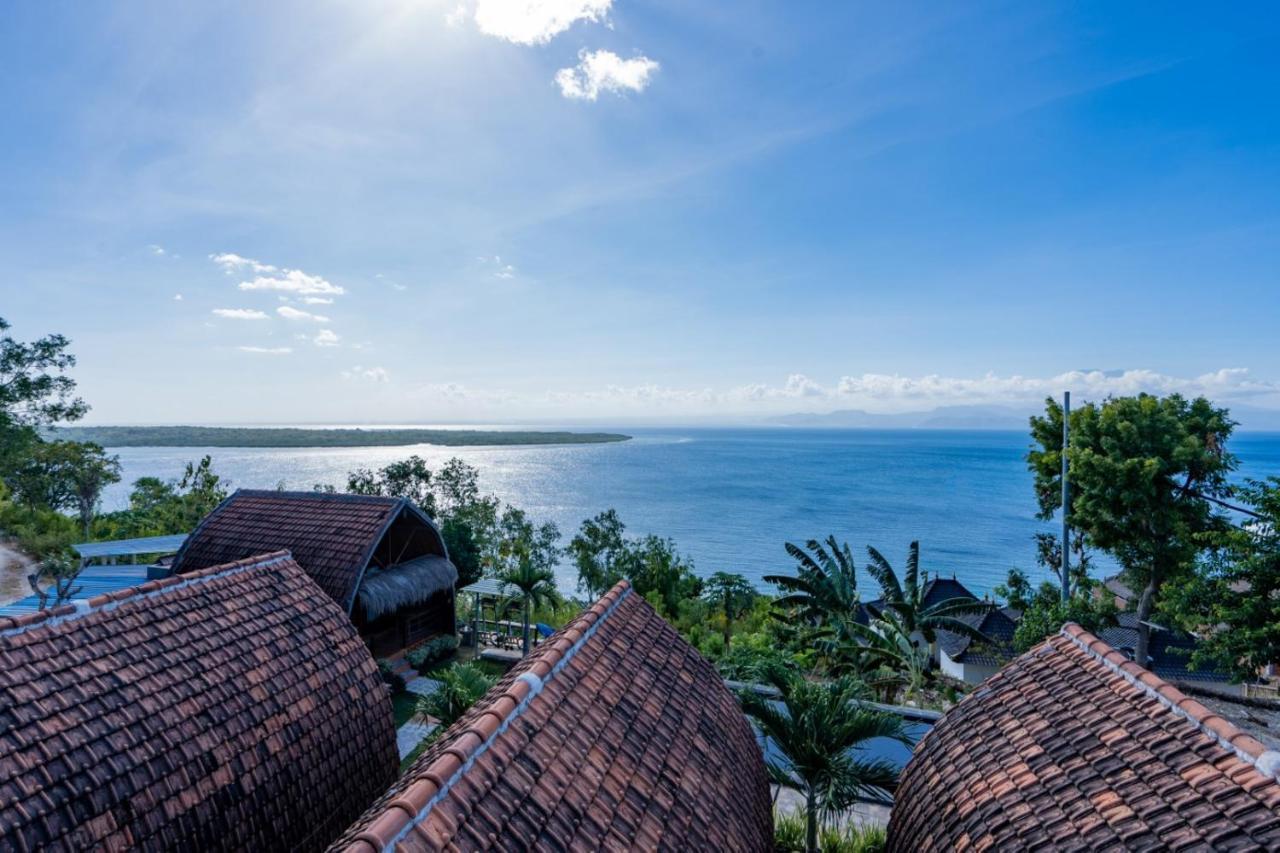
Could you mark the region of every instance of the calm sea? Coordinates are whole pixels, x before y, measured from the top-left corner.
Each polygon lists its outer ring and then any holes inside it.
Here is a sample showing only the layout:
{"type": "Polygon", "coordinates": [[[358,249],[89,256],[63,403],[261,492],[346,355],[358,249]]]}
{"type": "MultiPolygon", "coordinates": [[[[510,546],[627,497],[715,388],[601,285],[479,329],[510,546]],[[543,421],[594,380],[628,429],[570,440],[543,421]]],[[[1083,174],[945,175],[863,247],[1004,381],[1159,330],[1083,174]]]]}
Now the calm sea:
{"type": "MultiPolygon", "coordinates": [[[[739,572],[758,582],[761,575],[791,571],[782,543],[832,535],[850,543],[862,564],[865,544],[875,545],[899,568],[911,539],[921,540],[923,568],[958,577],[979,595],[1002,581],[1009,567],[1020,567],[1039,577],[1034,561],[1034,533],[1055,528],[1036,519],[1031,479],[1024,462],[1029,438],[1022,432],[771,429],[628,429],[634,440],[618,444],[515,448],[442,448],[433,446],[321,449],[119,448],[125,481],[108,491],[103,508],[114,509],[127,505],[128,483],[140,476],[175,477],[187,461],[211,453],[216,471],[237,487],[308,489],[319,483],[342,486],[350,469],[377,466],[417,453],[435,466],[456,455],[480,469],[481,487],[540,519],[555,522],[568,539],[584,519],[612,506],[635,535],[653,533],[672,538],[703,575],[720,570],[739,572]]],[[[1237,435],[1230,447],[1242,460],[1240,476],[1280,475],[1280,433],[1237,435]]],[[[561,567],[561,586],[571,590],[575,575],[568,565],[561,567]]]]}

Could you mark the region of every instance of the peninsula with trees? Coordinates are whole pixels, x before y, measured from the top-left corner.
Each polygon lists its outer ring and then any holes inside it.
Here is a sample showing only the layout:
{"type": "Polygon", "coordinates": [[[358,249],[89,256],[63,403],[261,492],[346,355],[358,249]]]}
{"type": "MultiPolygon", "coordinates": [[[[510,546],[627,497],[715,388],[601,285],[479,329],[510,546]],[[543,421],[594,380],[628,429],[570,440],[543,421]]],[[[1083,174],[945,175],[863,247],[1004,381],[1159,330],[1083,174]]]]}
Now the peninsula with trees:
{"type": "Polygon", "coordinates": [[[451,447],[588,444],[620,442],[630,439],[629,435],[598,432],[394,428],[383,429],[369,428],[222,427],[180,426],[87,426],[59,427],[49,431],[49,437],[68,441],[93,443],[105,447],[212,447],[267,448],[403,446],[425,444],[451,447]]]}

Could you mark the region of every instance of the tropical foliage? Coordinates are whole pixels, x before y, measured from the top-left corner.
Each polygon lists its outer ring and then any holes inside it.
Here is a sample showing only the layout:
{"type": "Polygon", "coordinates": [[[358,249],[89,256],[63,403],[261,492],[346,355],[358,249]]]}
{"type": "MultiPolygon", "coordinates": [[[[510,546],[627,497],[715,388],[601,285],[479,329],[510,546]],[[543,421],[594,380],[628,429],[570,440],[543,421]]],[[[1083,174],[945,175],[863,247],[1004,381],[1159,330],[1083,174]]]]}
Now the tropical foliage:
{"type": "Polygon", "coordinates": [[[723,635],[725,653],[730,650],[733,623],[750,609],[757,595],[756,591],[742,575],[723,572],[716,572],[704,581],[703,590],[703,598],[717,609],[723,621],[723,635]]]}
{"type": "Polygon", "coordinates": [[[666,616],[673,617],[685,601],[698,598],[702,590],[702,581],[694,574],[693,564],[678,552],[672,540],[652,535],[636,539],[625,536],[625,526],[614,511],[610,509],[584,522],[567,549],[578,570],[578,588],[592,597],[598,597],[623,578],[628,579],[634,589],[666,616]]]}
{"type": "Polygon", "coordinates": [[[860,797],[893,791],[897,783],[897,771],[890,762],[865,755],[865,742],[875,738],[892,738],[908,744],[901,717],[865,706],[866,691],[856,679],[845,677],[825,682],[811,681],[792,671],[776,668],[767,673],[767,683],[779,691],[778,701],[750,690],[739,693],[742,707],[769,742],[768,770],[775,783],[797,790],[804,797],[806,825],[806,851],[818,851],[818,823],[850,807],[860,797]]]}
{"type": "Polygon", "coordinates": [[[1199,572],[1173,587],[1164,606],[1172,620],[1203,638],[1190,658],[1191,667],[1213,667],[1233,674],[1239,680],[1253,680],[1266,666],[1280,660],[1280,476],[1263,481],[1249,481],[1237,490],[1234,497],[1250,508],[1251,520],[1208,539],[1210,548],[1201,559],[1199,572]]]}
{"type": "Polygon", "coordinates": [[[419,699],[418,712],[441,720],[440,732],[458,719],[496,683],[496,679],[473,663],[457,663],[432,674],[441,684],[434,692],[419,699]]]}
{"type": "Polygon", "coordinates": [[[937,642],[937,631],[944,630],[980,641],[988,639],[959,617],[983,613],[988,605],[968,598],[957,597],[929,603],[927,599],[929,587],[927,574],[921,577],[919,566],[919,543],[914,541],[909,546],[904,577],[900,580],[890,563],[875,548],[868,546],[869,561],[868,570],[880,586],[882,597],[878,605],[887,620],[892,613],[892,621],[913,640],[919,636],[927,646],[937,642]]]}

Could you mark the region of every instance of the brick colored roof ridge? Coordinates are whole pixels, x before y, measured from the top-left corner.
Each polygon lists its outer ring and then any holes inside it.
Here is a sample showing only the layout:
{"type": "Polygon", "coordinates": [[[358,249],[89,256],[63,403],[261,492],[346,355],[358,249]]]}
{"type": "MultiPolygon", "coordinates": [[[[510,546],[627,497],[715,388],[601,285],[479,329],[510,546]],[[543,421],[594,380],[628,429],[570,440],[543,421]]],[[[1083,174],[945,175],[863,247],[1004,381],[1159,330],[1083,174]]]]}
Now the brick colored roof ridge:
{"type": "Polygon", "coordinates": [[[297,490],[257,489],[240,488],[234,493],[259,497],[305,498],[321,500],[378,503],[389,505],[404,502],[408,502],[408,498],[379,495],[367,495],[351,493],[297,490]]]}
{"type": "Polygon", "coordinates": [[[1155,699],[1175,714],[1186,719],[1221,746],[1271,779],[1280,779],[1280,752],[1268,749],[1264,744],[1149,670],[1142,667],[1076,623],[1066,623],[1061,630],[1061,635],[1126,681],[1155,699]]]}
{"type": "Polygon", "coordinates": [[[232,575],[251,569],[270,566],[293,558],[288,550],[278,550],[237,561],[162,579],[148,581],[142,584],[96,595],[86,599],[72,599],[69,603],[45,610],[0,619],[0,637],[12,636],[42,626],[51,626],[81,618],[96,613],[112,610],[124,603],[143,599],[232,575]]]}
{"type": "Polygon", "coordinates": [[[541,691],[545,683],[562,670],[599,627],[632,592],[629,581],[621,580],[597,602],[567,626],[560,637],[530,655],[530,666],[517,677],[505,691],[494,699],[473,725],[460,733],[449,747],[391,802],[385,812],[348,846],[348,851],[391,850],[428,816],[436,803],[448,795],[451,789],[499,734],[505,731],[541,691]]]}

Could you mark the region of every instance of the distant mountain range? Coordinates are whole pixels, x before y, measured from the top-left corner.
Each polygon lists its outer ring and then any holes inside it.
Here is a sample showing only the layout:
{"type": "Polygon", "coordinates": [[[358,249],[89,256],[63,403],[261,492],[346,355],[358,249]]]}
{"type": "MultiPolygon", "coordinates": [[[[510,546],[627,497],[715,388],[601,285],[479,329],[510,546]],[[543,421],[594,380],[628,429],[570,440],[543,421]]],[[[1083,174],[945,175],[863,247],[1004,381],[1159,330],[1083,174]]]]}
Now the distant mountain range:
{"type": "MultiPolygon", "coordinates": [[[[770,418],[769,423],[791,426],[837,428],[893,429],[1027,430],[1029,416],[1043,410],[1037,407],[967,405],[943,407],[922,411],[888,414],[849,409],[823,413],[797,413],[770,418]]],[[[1240,423],[1238,429],[1250,431],[1280,431],[1280,410],[1265,409],[1246,405],[1229,405],[1232,417],[1240,423]]]]}

